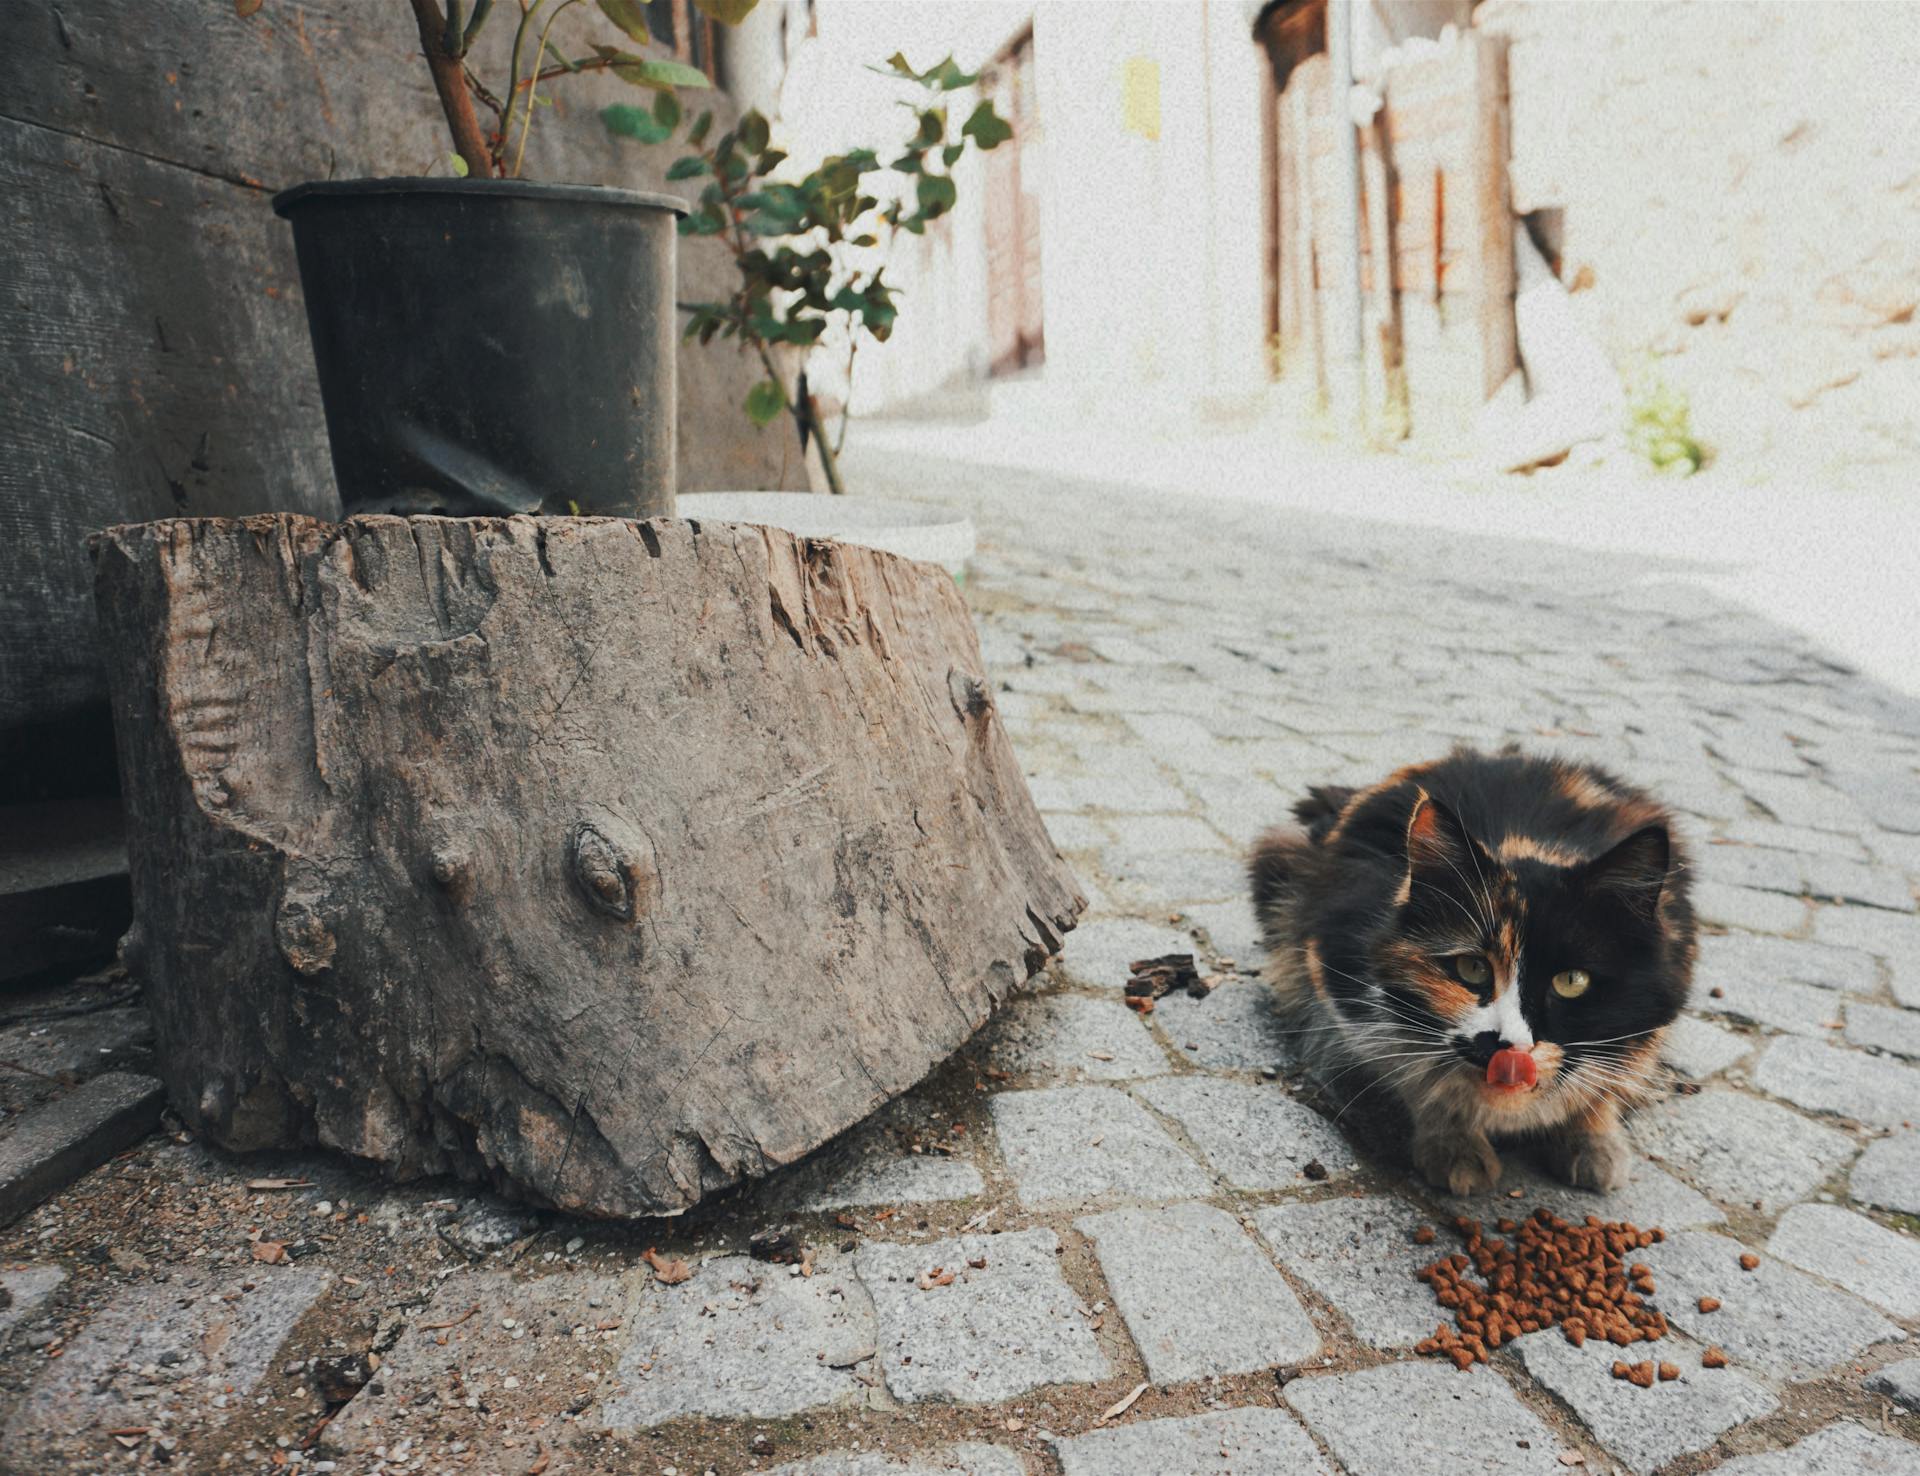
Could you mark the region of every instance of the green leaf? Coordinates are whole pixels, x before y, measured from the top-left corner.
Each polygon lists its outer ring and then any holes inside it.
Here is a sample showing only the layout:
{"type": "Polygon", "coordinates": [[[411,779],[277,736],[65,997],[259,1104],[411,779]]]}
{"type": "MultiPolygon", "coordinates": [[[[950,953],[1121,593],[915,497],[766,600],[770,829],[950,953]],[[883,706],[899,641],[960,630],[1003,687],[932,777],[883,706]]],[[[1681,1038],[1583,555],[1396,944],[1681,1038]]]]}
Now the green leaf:
{"type": "Polygon", "coordinates": [[[611,70],[622,80],[634,85],[657,90],[676,87],[709,88],[712,84],[704,72],[676,61],[644,57],[597,44],[593,49],[600,57],[611,64],[611,70]]]}
{"type": "Polygon", "coordinates": [[[634,41],[644,45],[652,39],[645,18],[645,8],[643,0],[598,0],[599,7],[606,18],[634,41]]]}
{"type": "Polygon", "coordinates": [[[677,96],[671,91],[663,90],[656,95],[653,111],[656,122],[669,132],[676,128],[682,120],[683,112],[677,96]]]}
{"type": "Polygon", "coordinates": [[[764,175],[770,173],[789,157],[787,152],[779,149],[768,149],[760,154],[754,165],[755,172],[764,175]]]}
{"type": "Polygon", "coordinates": [[[674,161],[665,173],[665,179],[669,181],[677,181],[701,176],[709,172],[709,165],[705,158],[696,155],[683,157],[674,161]]]}
{"type": "Polygon", "coordinates": [[[713,114],[709,109],[700,113],[688,133],[686,141],[688,145],[697,148],[702,144],[713,122],[713,114]]]}
{"type": "Polygon", "coordinates": [[[770,142],[770,127],[765,117],[757,110],[750,110],[739,119],[736,131],[740,146],[746,153],[757,154],[767,149],[770,142]]]}
{"type": "Polygon", "coordinates": [[[916,142],[924,146],[930,146],[940,142],[945,136],[947,117],[944,109],[928,109],[920,113],[918,131],[916,142]]]}
{"type": "Polygon", "coordinates": [[[965,143],[948,144],[942,151],[943,163],[950,169],[965,151],[965,143]]]}
{"type": "Polygon", "coordinates": [[[971,138],[982,150],[990,150],[1011,138],[1013,130],[996,112],[991,101],[981,101],[961,129],[963,138],[971,138]]]}
{"type": "Polygon", "coordinates": [[[755,7],[757,0],[694,0],[697,9],[720,24],[737,27],[755,7]]]}
{"type": "Polygon", "coordinates": [[[917,181],[917,197],[922,215],[928,219],[935,218],[953,207],[957,199],[957,190],[952,180],[945,176],[922,174],[917,181]]]}
{"type": "Polygon", "coordinates": [[[943,91],[952,91],[972,85],[977,79],[978,74],[963,73],[950,54],[934,67],[921,74],[919,80],[943,91]]]}
{"type": "Polygon", "coordinates": [[[897,52],[883,64],[896,75],[942,91],[951,91],[968,86],[977,80],[977,74],[969,74],[961,70],[950,55],[924,72],[914,70],[903,52],[897,52]]]}
{"type": "Polygon", "coordinates": [[[464,157],[457,153],[450,153],[447,157],[452,172],[458,177],[464,178],[469,176],[469,167],[464,157]]]}
{"type": "Polygon", "coordinates": [[[748,392],[744,407],[749,418],[756,426],[765,427],[778,417],[787,403],[782,388],[777,381],[769,379],[756,383],[748,392]]]}
{"type": "Polygon", "coordinates": [[[604,125],[613,135],[631,138],[646,144],[657,144],[665,141],[671,134],[671,128],[661,128],[653,110],[624,104],[618,104],[603,108],[600,115],[604,125]]]}

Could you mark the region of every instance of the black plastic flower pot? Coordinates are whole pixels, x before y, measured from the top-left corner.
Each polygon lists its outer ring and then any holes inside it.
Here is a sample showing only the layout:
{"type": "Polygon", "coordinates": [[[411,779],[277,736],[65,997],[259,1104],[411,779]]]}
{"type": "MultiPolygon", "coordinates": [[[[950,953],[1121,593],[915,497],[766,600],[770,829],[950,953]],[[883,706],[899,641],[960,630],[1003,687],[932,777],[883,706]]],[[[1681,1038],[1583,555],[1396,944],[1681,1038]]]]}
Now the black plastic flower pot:
{"type": "Polygon", "coordinates": [[[301,184],[274,197],[274,209],[292,224],[338,487],[346,513],[601,514],[640,518],[673,513],[676,457],[676,225],[685,203],[667,196],[596,187],[453,179],[381,179],[301,184]]]}

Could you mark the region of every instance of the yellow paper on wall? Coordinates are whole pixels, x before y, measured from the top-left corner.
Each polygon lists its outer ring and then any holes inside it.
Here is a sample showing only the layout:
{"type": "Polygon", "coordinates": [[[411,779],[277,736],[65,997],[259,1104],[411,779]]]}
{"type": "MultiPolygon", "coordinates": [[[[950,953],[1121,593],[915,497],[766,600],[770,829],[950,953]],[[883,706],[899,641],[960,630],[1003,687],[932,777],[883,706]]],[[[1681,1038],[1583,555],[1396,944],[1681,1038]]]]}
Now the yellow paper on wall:
{"type": "Polygon", "coordinates": [[[1151,141],[1159,140],[1161,124],[1160,69],[1158,61],[1149,57],[1137,56],[1126,59],[1122,66],[1122,125],[1125,130],[1151,141]]]}

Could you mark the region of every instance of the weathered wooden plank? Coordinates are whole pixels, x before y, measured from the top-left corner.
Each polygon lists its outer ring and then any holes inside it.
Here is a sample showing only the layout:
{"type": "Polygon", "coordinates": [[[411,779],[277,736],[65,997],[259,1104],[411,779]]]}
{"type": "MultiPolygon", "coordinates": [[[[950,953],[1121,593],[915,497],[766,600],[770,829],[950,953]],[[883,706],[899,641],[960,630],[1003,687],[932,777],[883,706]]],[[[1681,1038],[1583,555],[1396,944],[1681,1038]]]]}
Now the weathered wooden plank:
{"type": "Polygon", "coordinates": [[[136,917],[125,954],[145,984],[172,1101],[196,1129],[232,1149],[318,1142],[407,1175],[453,1171],[577,1213],[668,1213],[807,1152],[916,1080],[969,1036],[1057,945],[1085,904],[1042,826],[996,712],[965,603],[939,567],[761,528],[686,521],[267,518],[159,523],[108,531],[95,546],[125,784],[136,917]]]}
{"type": "Polygon", "coordinates": [[[260,192],[28,124],[0,120],[0,263],[0,370],[9,392],[0,398],[0,726],[68,715],[104,697],[95,651],[85,538],[98,528],[130,518],[255,511],[270,497],[278,506],[324,514],[336,506],[290,239],[273,225],[260,192]]]}
{"type": "MultiPolygon", "coordinates": [[[[0,185],[9,204],[0,233],[0,465],[0,730],[81,714],[104,702],[81,544],[88,531],[171,513],[331,512],[337,508],[288,229],[269,212],[268,192],[307,178],[407,174],[442,168],[447,146],[407,6],[394,0],[275,0],[249,20],[216,0],[14,0],[0,47],[0,185]]],[[[788,427],[754,430],[740,408],[759,365],[735,353],[684,347],[679,358],[681,486],[687,489],[805,486],[788,427]]],[[[605,101],[640,96],[609,77],[572,79],[555,108],[541,110],[528,152],[530,176],[658,188],[672,153],[611,140],[595,116],[605,101]]],[[[681,298],[724,293],[732,265],[714,242],[682,242],[681,298]]],[[[488,44],[503,48],[511,27],[496,19],[488,44]]]]}

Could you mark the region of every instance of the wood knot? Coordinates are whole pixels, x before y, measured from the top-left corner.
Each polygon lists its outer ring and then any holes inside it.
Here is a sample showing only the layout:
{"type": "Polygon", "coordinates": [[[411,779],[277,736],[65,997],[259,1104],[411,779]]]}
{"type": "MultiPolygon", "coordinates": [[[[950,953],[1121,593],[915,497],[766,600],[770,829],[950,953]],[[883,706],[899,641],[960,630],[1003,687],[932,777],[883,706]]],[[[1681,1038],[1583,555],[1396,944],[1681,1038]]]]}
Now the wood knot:
{"type": "Polygon", "coordinates": [[[429,874],[436,885],[454,901],[465,902],[473,890],[474,869],[471,858],[459,850],[444,846],[434,850],[429,861],[429,874]]]}
{"type": "Polygon", "coordinates": [[[575,826],[569,838],[569,860],[571,873],[586,902],[595,910],[631,923],[650,905],[653,887],[651,870],[592,823],[582,821],[575,826]]]}
{"type": "Polygon", "coordinates": [[[323,905],[319,898],[290,895],[284,897],[275,920],[275,939],[286,961],[301,975],[310,977],[326,971],[333,963],[338,944],[323,914],[323,905]]]}
{"type": "Polygon", "coordinates": [[[948,677],[949,696],[955,711],[965,722],[982,718],[991,710],[992,700],[985,683],[978,678],[958,668],[951,668],[948,677]]]}

